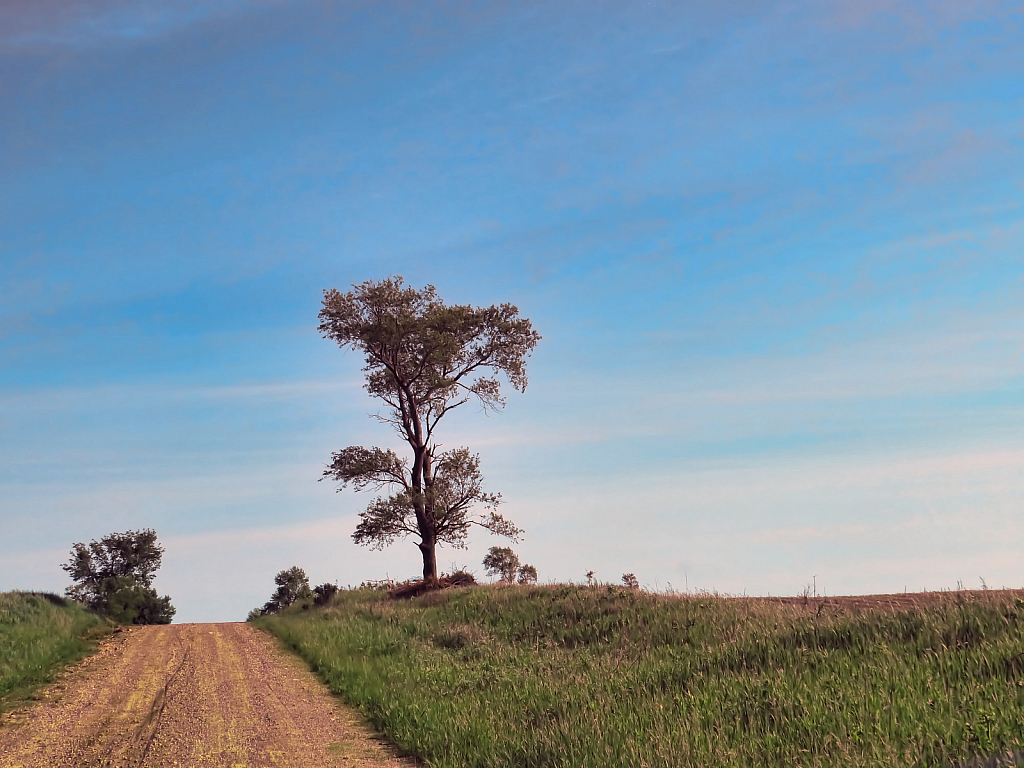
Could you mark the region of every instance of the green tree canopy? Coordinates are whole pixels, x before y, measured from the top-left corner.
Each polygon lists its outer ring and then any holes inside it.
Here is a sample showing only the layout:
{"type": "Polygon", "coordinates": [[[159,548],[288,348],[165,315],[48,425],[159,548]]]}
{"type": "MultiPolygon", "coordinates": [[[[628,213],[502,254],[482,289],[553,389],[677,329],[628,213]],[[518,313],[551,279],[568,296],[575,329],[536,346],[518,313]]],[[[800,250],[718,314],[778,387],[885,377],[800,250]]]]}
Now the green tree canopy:
{"type": "Polygon", "coordinates": [[[511,548],[492,546],[483,560],[483,564],[489,576],[500,576],[502,582],[513,583],[520,568],[520,560],[511,548]]]}
{"type": "Polygon", "coordinates": [[[303,569],[295,566],[289,569],[280,571],[274,579],[277,588],[271,598],[263,607],[260,612],[264,615],[277,613],[298,600],[310,598],[314,595],[310,587],[309,580],[303,569]]]}
{"type": "Polygon", "coordinates": [[[518,584],[535,584],[538,579],[537,569],[532,565],[528,564],[524,564],[519,567],[518,574],[518,584]]]}
{"type": "Polygon", "coordinates": [[[83,603],[93,610],[123,624],[169,624],[175,612],[168,596],[159,597],[151,583],[161,564],[163,549],[157,542],[156,532],[151,529],[110,534],[88,544],[74,543],[70,560],[62,567],[76,583],[65,591],[67,596],[83,603]]]}

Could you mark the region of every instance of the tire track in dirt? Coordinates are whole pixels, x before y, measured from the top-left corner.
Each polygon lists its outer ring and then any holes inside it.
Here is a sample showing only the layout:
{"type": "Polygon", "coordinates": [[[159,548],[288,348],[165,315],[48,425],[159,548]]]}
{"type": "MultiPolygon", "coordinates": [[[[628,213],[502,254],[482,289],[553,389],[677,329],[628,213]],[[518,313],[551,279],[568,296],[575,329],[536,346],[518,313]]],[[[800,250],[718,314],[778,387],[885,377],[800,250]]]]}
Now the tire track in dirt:
{"type": "Polygon", "coordinates": [[[245,624],[191,624],[132,628],[121,632],[44,694],[44,700],[30,709],[5,716],[0,723],[0,768],[262,768],[266,767],[297,768],[407,768],[416,762],[401,758],[373,735],[358,715],[340,706],[300,661],[278,649],[276,641],[245,624]]]}

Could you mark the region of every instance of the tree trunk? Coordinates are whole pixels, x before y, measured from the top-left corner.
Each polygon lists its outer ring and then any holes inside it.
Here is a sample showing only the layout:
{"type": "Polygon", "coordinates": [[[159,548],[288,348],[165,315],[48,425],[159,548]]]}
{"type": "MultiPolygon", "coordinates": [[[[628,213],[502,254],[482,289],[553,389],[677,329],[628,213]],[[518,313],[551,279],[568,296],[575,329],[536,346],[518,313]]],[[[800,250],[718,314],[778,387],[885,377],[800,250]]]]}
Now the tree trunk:
{"type": "Polygon", "coordinates": [[[426,580],[437,580],[436,554],[436,543],[433,539],[427,540],[426,539],[418,544],[423,557],[423,578],[426,580]]]}

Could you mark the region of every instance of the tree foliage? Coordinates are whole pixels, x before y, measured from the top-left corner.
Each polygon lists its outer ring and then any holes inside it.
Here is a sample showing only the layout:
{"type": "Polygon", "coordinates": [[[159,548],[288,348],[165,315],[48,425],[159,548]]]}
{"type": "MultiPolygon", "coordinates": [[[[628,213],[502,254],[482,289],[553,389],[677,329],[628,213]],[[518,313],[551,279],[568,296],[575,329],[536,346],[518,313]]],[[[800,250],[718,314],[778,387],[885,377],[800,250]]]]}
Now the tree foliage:
{"type": "Polygon", "coordinates": [[[319,585],[313,588],[314,600],[314,604],[318,606],[324,606],[329,604],[331,600],[340,590],[336,584],[327,582],[319,585]]]}
{"type": "Polygon", "coordinates": [[[514,305],[504,304],[485,308],[443,304],[432,285],[419,290],[405,286],[401,276],[354,285],[352,292],[326,291],[320,316],[320,332],[343,347],[363,352],[367,391],[387,407],[376,418],[392,426],[411,449],[411,458],[403,458],[391,450],[351,446],[335,453],[323,476],[358,490],[389,490],[389,495],[376,498],[361,514],[353,539],[360,544],[381,548],[409,535],[416,536],[423,559],[423,578],[437,579],[436,546],[440,542],[461,548],[473,524],[514,540],[521,531],[496,511],[501,496],[484,490],[479,457],[464,447],[441,451],[434,438],[437,425],[450,411],[475,400],[487,411],[504,407],[498,375],[503,375],[517,392],[526,388],[525,361],[540,338],[514,305]]]}
{"type": "Polygon", "coordinates": [[[538,577],[537,569],[532,565],[524,564],[519,567],[517,582],[520,584],[536,584],[538,577]]]}
{"type": "Polygon", "coordinates": [[[89,544],[75,543],[72,548],[70,560],[62,566],[76,584],[66,589],[66,595],[84,604],[93,610],[123,624],[163,624],[170,623],[176,611],[171,605],[169,596],[159,597],[152,585],[153,579],[161,564],[163,549],[157,542],[156,532],[151,529],[110,534],[89,544]]]}
{"type": "Polygon", "coordinates": [[[520,560],[511,548],[492,546],[482,561],[488,576],[499,576],[502,582],[513,583],[520,566],[520,560]]]}
{"type": "Polygon", "coordinates": [[[313,595],[308,578],[303,569],[293,565],[291,569],[279,571],[274,580],[277,588],[269,600],[260,610],[260,615],[276,614],[299,600],[310,599],[313,595]]]}

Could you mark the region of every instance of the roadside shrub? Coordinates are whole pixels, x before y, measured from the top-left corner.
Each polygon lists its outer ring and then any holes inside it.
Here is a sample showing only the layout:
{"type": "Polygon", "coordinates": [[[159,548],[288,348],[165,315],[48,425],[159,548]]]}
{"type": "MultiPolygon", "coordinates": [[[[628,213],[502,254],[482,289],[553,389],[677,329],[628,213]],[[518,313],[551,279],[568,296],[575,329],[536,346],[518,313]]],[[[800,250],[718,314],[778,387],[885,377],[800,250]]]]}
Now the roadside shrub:
{"type": "Polygon", "coordinates": [[[330,583],[323,583],[313,588],[314,598],[314,605],[319,606],[324,606],[328,604],[332,598],[339,592],[339,588],[336,584],[330,583]]]}
{"type": "Polygon", "coordinates": [[[170,596],[159,597],[154,589],[140,585],[130,578],[110,580],[109,589],[103,593],[94,606],[97,611],[119,624],[129,625],[170,624],[176,611],[170,603],[170,596]]]}
{"type": "Polygon", "coordinates": [[[278,613],[299,600],[310,600],[313,596],[313,592],[310,588],[308,578],[303,569],[294,566],[289,569],[280,571],[275,577],[275,583],[277,587],[271,598],[259,611],[259,615],[270,615],[278,613]]]}
{"type": "Polygon", "coordinates": [[[523,585],[536,583],[538,578],[538,574],[536,569],[533,565],[525,564],[520,567],[518,573],[518,583],[523,585]]]}
{"type": "Polygon", "coordinates": [[[151,529],[110,534],[88,544],[74,543],[70,560],[62,566],[76,584],[66,590],[66,596],[121,624],[170,624],[175,612],[168,596],[160,597],[152,586],[153,577],[161,564],[163,549],[157,542],[156,532],[151,529]]]}

